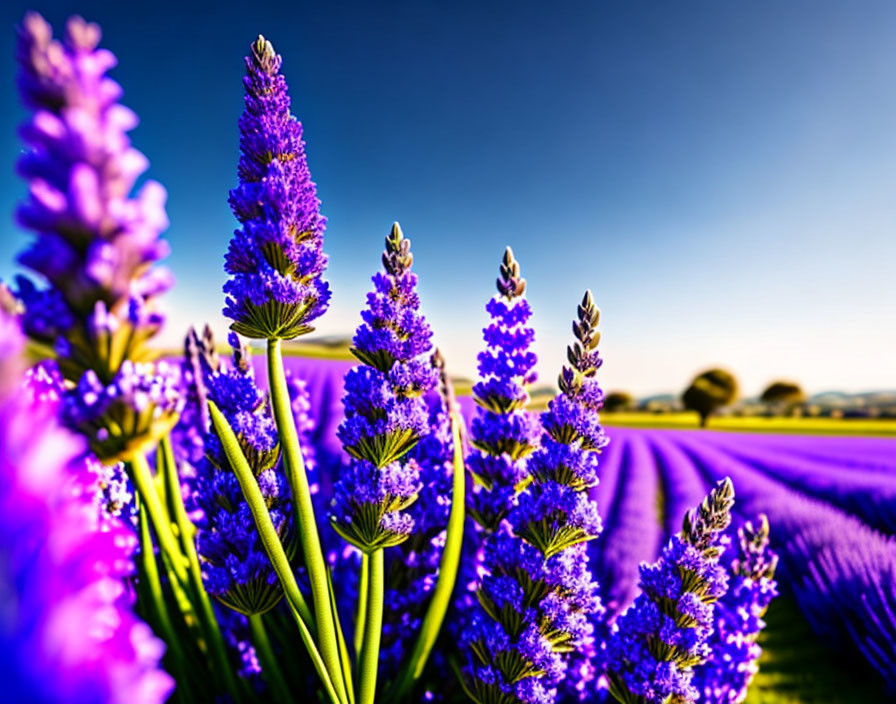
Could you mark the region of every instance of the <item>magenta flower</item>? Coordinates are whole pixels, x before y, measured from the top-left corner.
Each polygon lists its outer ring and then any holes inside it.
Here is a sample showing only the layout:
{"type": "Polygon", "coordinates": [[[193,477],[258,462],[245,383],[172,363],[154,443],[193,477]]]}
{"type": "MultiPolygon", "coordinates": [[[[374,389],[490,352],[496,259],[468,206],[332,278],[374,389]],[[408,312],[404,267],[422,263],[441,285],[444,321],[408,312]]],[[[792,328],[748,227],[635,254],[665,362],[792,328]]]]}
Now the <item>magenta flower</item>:
{"type": "Polygon", "coordinates": [[[124,580],[132,571],[131,557],[137,544],[133,532],[114,516],[101,520],[94,502],[95,474],[81,440],[57,425],[55,418],[60,395],[48,392],[32,373],[22,388],[10,395],[9,390],[18,383],[17,345],[22,348],[22,337],[17,321],[0,311],[0,380],[0,544],[0,586],[5,604],[0,626],[0,646],[4,655],[0,669],[5,697],[15,701],[91,704],[153,704],[166,700],[175,683],[158,665],[165,647],[133,612],[133,596],[124,580]]]}

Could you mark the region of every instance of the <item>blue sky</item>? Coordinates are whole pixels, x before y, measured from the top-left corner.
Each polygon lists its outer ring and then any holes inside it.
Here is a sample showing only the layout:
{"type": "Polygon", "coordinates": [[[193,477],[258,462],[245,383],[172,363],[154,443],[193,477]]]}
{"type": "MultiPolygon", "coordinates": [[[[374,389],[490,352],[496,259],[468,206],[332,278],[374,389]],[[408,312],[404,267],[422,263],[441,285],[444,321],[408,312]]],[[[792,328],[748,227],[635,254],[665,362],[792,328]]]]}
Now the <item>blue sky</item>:
{"type": "MultiPolygon", "coordinates": [[[[25,115],[15,102],[12,28],[28,6],[41,11],[60,31],[66,15],[76,12],[104,26],[104,44],[120,57],[113,75],[125,88],[124,102],[142,117],[132,141],[151,159],[149,174],[169,189],[171,265],[178,279],[166,341],[176,342],[188,324],[210,320],[222,335],[222,255],[235,224],[225,199],[236,181],[237,120],[241,107],[242,57],[258,32],[271,39],[282,55],[296,113],[305,125],[309,160],[329,222],[326,244],[335,299],[319,330],[330,335],[352,331],[390,223],[398,219],[413,243],[424,306],[453,370],[473,375],[484,313],[505,244],[513,246],[529,283],[543,378],[552,380],[560,366],[577,300],[591,287],[603,311],[604,385],[643,394],[682,388],[695,371],[719,363],[735,371],[748,395],[776,377],[794,378],[810,390],[896,388],[896,3],[831,1],[687,2],[485,2],[312,3],[294,2],[47,2],[31,5],[11,0],[0,11],[6,35],[0,68],[5,110],[0,111],[0,209],[10,213],[25,189],[11,169],[20,147],[15,130],[25,115]]],[[[26,237],[8,217],[0,220],[0,276],[7,277],[26,237]]]]}

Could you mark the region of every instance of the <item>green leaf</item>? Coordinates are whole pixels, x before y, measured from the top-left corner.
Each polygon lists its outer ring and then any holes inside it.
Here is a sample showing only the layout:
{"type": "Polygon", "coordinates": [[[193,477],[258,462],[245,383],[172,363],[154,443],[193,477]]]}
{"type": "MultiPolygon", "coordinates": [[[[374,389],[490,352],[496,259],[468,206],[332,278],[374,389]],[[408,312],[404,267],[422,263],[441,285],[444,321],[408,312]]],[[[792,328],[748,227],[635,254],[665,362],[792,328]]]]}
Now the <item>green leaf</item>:
{"type": "Polygon", "coordinates": [[[460,428],[462,421],[452,409],[451,414],[451,425],[454,454],[453,469],[452,505],[450,509],[445,546],[440,563],[438,580],[412,653],[402,670],[391,693],[393,701],[402,701],[413,685],[421,676],[441,628],[453,595],[462,550],[465,516],[465,487],[466,477],[460,428]]]}

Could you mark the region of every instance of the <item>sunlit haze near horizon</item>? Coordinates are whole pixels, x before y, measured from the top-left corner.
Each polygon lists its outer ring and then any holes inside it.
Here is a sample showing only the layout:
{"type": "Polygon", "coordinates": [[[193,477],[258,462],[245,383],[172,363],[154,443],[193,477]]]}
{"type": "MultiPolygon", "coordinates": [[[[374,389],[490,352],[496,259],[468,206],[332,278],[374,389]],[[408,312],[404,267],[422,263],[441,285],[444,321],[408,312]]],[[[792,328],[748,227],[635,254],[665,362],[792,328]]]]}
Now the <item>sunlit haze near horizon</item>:
{"type": "Polygon", "coordinates": [[[132,141],[151,161],[147,175],[167,187],[172,269],[179,283],[167,298],[170,315],[162,343],[178,347],[187,327],[210,322],[223,342],[223,254],[236,223],[227,206],[228,189],[235,187],[243,57],[256,34],[265,34],[283,57],[295,114],[303,121],[310,167],[329,223],[325,241],[334,303],[317,328],[320,335],[351,335],[390,226],[397,219],[412,242],[424,310],[454,374],[474,377],[485,314],[505,245],[512,246],[528,282],[542,382],[553,383],[571,339],[570,324],[584,289],[591,288],[602,311],[603,387],[642,395],[679,391],[703,368],[720,365],[734,372],[745,395],[755,395],[774,379],[794,379],[809,391],[896,389],[896,3],[829,0],[755,3],[649,2],[482,3],[194,3],[189,7],[167,0],[146,4],[12,0],[0,10],[5,37],[0,72],[7,109],[0,111],[0,144],[6,166],[0,173],[0,279],[17,273],[12,261],[30,237],[11,218],[26,186],[12,171],[21,146],[16,130],[25,117],[15,91],[14,27],[28,8],[42,12],[60,35],[67,15],[78,13],[104,27],[103,43],[120,58],[113,75],[124,87],[124,100],[142,119],[132,141]]]}

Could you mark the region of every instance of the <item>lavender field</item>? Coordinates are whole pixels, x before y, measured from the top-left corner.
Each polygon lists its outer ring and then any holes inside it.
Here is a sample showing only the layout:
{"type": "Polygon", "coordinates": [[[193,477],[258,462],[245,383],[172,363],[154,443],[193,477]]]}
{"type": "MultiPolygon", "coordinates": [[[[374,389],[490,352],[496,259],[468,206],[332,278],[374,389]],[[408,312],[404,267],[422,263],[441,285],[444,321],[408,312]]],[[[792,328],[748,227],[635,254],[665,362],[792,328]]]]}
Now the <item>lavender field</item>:
{"type": "MultiPolygon", "coordinates": [[[[461,183],[449,206],[427,207],[425,193],[391,199],[399,175],[426,182],[422,160],[448,136],[436,127],[446,111],[503,94],[514,83],[503,68],[479,95],[467,85],[441,109],[424,109],[459,69],[434,53],[416,96],[395,76],[431,47],[428,39],[400,52],[392,16],[375,16],[389,35],[349,73],[334,67],[371,32],[339,41],[315,103],[350,100],[353,80],[376,85],[376,50],[387,54],[379,86],[357,102],[350,124],[312,122],[343,152],[326,178],[337,190],[367,169],[357,193],[323,210],[287,74],[314,95],[314,82],[283,55],[301,55],[319,33],[265,18],[293,42],[283,54],[262,34],[242,36],[265,8],[251,7],[208,35],[176,33],[176,52],[158,51],[185,8],[157,15],[166,31],[134,32],[132,17],[117,25],[122,56],[150,36],[154,49],[134,78],[161,140],[188,127],[168,171],[178,221],[191,223],[189,237],[168,239],[168,194],[130,138],[140,119],[121,100],[117,61],[98,25],[75,15],[57,30],[38,12],[24,10],[15,26],[16,87],[21,107],[14,220],[23,235],[0,286],[0,704],[588,704],[875,704],[896,696],[896,391],[861,389],[888,377],[893,360],[875,357],[886,329],[855,314],[870,308],[867,276],[832,365],[816,351],[829,348],[830,324],[798,307],[787,316],[759,305],[772,248],[761,254],[762,276],[722,280],[718,236],[694,248],[671,229],[667,212],[628,264],[639,285],[602,262],[627,262],[625,226],[594,251],[593,217],[580,210],[576,243],[552,234],[569,228],[553,155],[562,152],[584,173],[602,160],[581,151],[600,130],[539,150],[530,135],[562,137],[583,113],[573,106],[529,129],[496,178],[471,187],[484,164],[449,176],[442,167],[497,148],[535,105],[554,110],[556,80],[581,60],[544,73],[548,40],[569,59],[575,16],[559,31],[541,8],[529,20],[532,40],[504,45],[533,62],[524,74],[525,111],[500,106],[506,119],[490,130],[473,130],[430,165],[439,199],[461,183]],[[654,391],[675,374],[725,355],[739,359],[740,368],[706,367],[680,392],[641,397],[604,381],[622,379],[654,391]],[[508,243],[486,245],[474,223],[490,223],[495,211],[524,218],[487,226],[502,238],[523,230],[521,258],[508,243]],[[781,377],[749,395],[788,353],[813,386],[781,377]],[[365,164],[349,141],[378,131],[385,153],[365,164]],[[531,199],[511,184],[526,171],[551,176],[531,199]],[[403,165],[379,166],[414,135],[426,142],[403,165]],[[382,124],[370,119],[379,94],[399,87],[382,124]],[[180,178],[195,165],[230,179],[199,195],[214,178],[180,178]],[[398,221],[380,222],[391,208],[409,211],[415,247],[398,221]],[[814,433],[719,432],[724,427],[810,430],[814,433]],[[665,270],[661,241],[673,241],[679,263],[665,270]],[[552,99],[532,101],[532,77],[540,77],[552,99]],[[202,63],[224,53],[243,74],[202,63]],[[464,221],[435,235],[447,212],[461,212],[464,221]],[[805,339],[771,342],[804,322],[805,339]],[[218,97],[233,110],[227,120],[210,107],[218,97]],[[510,170],[521,154],[541,167],[510,170]],[[211,134],[214,155],[192,153],[211,134]],[[348,225],[357,207],[372,223],[348,225]]],[[[677,201],[684,180],[677,172],[650,197],[631,183],[620,218],[677,201]]],[[[655,172],[623,156],[602,189],[655,172]]],[[[641,72],[629,62],[615,94],[663,92],[640,89],[641,72]]],[[[757,250],[755,233],[738,236],[729,260],[746,261],[738,246],[757,250]]],[[[499,54],[488,40],[486,54],[466,68],[476,75],[499,54]]],[[[448,54],[476,23],[460,18],[448,54]]],[[[221,21],[218,9],[201,13],[203,26],[221,21]]],[[[831,314],[812,290],[812,311],[831,314]]],[[[581,81],[566,86],[580,103],[581,81]]],[[[433,15],[419,27],[442,28],[433,15]]]]}
{"type": "MultiPolygon", "coordinates": [[[[789,587],[768,615],[772,625],[761,641],[767,647],[748,702],[843,702],[888,701],[887,692],[896,688],[896,438],[716,432],[709,430],[635,429],[609,426],[610,442],[600,460],[600,483],[591,491],[604,520],[604,532],[589,548],[604,605],[612,617],[629,607],[638,591],[638,564],[656,560],[663,546],[680,528],[685,511],[698,503],[716,481],[727,476],[737,483],[735,512],[742,521],[764,512],[772,526],[771,545],[781,557],[780,583],[789,587]]],[[[338,454],[337,428],[344,374],[352,362],[304,357],[299,354],[285,358],[294,375],[305,379],[320,404],[311,411],[321,420],[315,442],[338,454]]],[[[458,399],[468,422],[475,415],[475,404],[470,396],[458,399]]]]}

